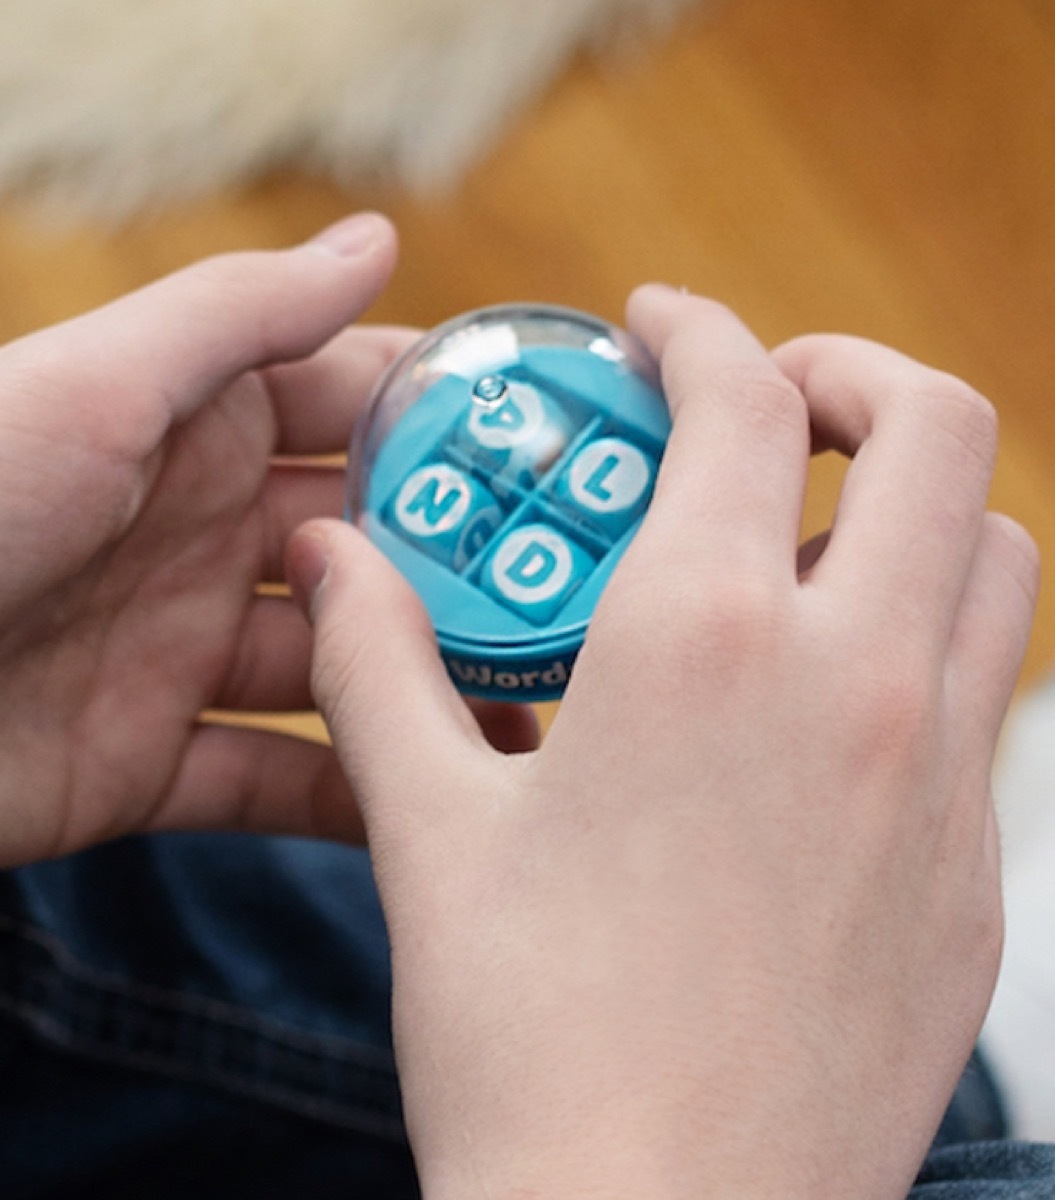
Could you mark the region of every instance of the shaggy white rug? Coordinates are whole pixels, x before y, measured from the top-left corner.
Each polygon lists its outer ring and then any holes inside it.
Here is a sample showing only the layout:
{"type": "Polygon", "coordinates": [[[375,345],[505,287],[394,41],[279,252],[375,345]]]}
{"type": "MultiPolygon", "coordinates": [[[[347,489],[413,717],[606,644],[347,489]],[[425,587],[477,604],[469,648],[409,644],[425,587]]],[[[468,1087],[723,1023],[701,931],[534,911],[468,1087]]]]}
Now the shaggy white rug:
{"type": "Polygon", "coordinates": [[[347,181],[385,179],[418,189],[450,183],[496,137],[512,114],[531,100],[579,49],[612,39],[656,35],[695,0],[0,0],[0,191],[25,190],[47,193],[77,207],[120,217],[147,203],[184,198],[281,165],[297,165],[347,181]]]}

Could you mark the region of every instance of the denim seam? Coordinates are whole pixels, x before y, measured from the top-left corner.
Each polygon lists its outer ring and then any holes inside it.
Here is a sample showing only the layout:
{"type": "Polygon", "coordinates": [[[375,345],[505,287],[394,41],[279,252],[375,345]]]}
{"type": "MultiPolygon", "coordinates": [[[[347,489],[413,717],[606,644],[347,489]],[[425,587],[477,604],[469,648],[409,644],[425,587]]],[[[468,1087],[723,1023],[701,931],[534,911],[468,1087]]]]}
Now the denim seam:
{"type": "Polygon", "coordinates": [[[0,954],[0,1009],[53,1047],[118,1066],[146,1071],[185,1082],[196,1082],[279,1107],[319,1121],[405,1143],[394,1068],[383,1052],[331,1034],[312,1035],[224,1003],[132,983],[91,967],[75,958],[53,934],[0,916],[0,937],[6,936],[10,953],[0,954]]]}
{"type": "Polygon", "coordinates": [[[391,1065],[389,1053],[339,1035],[320,1032],[307,1033],[270,1017],[211,998],[143,984],[94,967],[73,955],[59,937],[37,926],[0,914],[0,934],[6,931],[16,938],[34,945],[51,957],[57,970],[84,984],[106,992],[125,995],[147,1006],[195,1014],[202,1018],[234,1027],[239,1027],[292,1044],[299,1044],[310,1050],[323,1050],[327,1056],[338,1057],[383,1069],[391,1065]]]}

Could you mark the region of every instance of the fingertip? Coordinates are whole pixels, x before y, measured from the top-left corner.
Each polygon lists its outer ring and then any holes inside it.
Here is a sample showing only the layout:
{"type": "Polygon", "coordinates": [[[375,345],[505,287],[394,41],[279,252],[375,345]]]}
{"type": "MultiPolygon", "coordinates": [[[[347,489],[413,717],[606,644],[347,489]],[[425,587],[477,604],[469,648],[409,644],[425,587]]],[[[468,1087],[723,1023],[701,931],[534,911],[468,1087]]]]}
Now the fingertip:
{"type": "Polygon", "coordinates": [[[837,342],[850,340],[843,335],[822,333],[808,333],[798,335],[773,348],[770,353],[772,359],[780,371],[796,386],[803,390],[807,389],[813,365],[837,342]]]}
{"type": "Polygon", "coordinates": [[[367,211],[354,214],[337,221],[316,234],[304,244],[304,248],[342,259],[356,259],[384,250],[394,253],[398,243],[397,231],[391,221],[381,213],[367,211]]]}
{"type": "Polygon", "coordinates": [[[626,319],[628,327],[641,336],[653,317],[663,306],[689,294],[686,288],[678,289],[666,283],[653,281],[638,286],[631,292],[626,305],[626,319]]]}
{"type": "Polygon", "coordinates": [[[385,579],[393,572],[402,583],[402,579],[389,562],[357,528],[337,518],[318,517],[305,522],[291,534],[285,549],[284,563],[286,580],[295,599],[313,624],[318,615],[324,591],[334,573],[342,576],[342,587],[346,587],[350,577],[379,567],[385,579]],[[372,560],[364,567],[360,561],[364,555],[372,560]]]}
{"type": "MultiPolygon", "coordinates": [[[[440,769],[458,759],[459,747],[469,751],[480,746],[479,728],[472,722],[444,667],[431,620],[421,598],[400,571],[364,533],[348,523],[316,519],[297,530],[288,547],[290,582],[310,611],[314,630],[311,689],[339,754],[363,804],[385,808],[387,796],[420,797],[415,803],[428,803],[440,769]]],[[[522,732],[503,732],[519,744],[522,732]]]]}
{"type": "Polygon", "coordinates": [[[328,261],[339,274],[354,281],[358,301],[350,319],[357,319],[385,285],[395,268],[399,253],[399,240],[396,227],[385,215],[375,212],[360,212],[335,222],[290,251],[317,264],[328,261]]]}
{"type": "Polygon", "coordinates": [[[314,622],[318,596],[329,572],[332,558],[330,526],[332,522],[326,519],[316,519],[303,524],[291,535],[285,549],[284,573],[294,599],[310,621],[314,622]]]}
{"type": "MultiPolygon", "coordinates": [[[[386,216],[376,212],[360,212],[333,223],[304,242],[284,252],[289,259],[298,263],[298,267],[291,269],[291,288],[302,270],[308,269],[316,279],[314,287],[334,296],[335,312],[344,311],[324,335],[323,342],[327,341],[353,322],[359,320],[384,289],[395,269],[399,254],[399,239],[395,226],[386,216]]],[[[304,355],[281,353],[276,357],[279,362],[304,355]]],[[[309,345],[309,350],[317,349],[317,344],[309,345]]],[[[294,323],[288,314],[291,329],[294,323]]]]}
{"type": "Polygon", "coordinates": [[[368,212],[340,221],[303,245],[283,250],[244,250],[208,257],[75,320],[67,328],[83,387],[114,387],[113,379],[127,381],[126,394],[117,395],[128,411],[150,410],[149,449],[154,447],[159,415],[166,430],[172,420],[183,420],[243,372],[308,358],[363,314],[382,292],[395,266],[399,243],[393,225],[382,215],[368,212]]]}
{"type": "Polygon", "coordinates": [[[348,522],[334,518],[315,518],[302,525],[292,534],[286,547],[285,562],[286,577],[291,590],[314,625],[326,620],[332,627],[350,603],[360,612],[370,612],[372,620],[401,622],[407,630],[418,630],[430,643],[434,641],[431,621],[418,594],[398,569],[362,531],[348,522]]]}
{"type": "Polygon", "coordinates": [[[686,287],[677,288],[663,281],[653,280],[637,286],[631,292],[628,301],[628,307],[660,301],[665,298],[689,294],[686,287]]]}
{"type": "Polygon", "coordinates": [[[703,337],[716,344],[757,355],[762,347],[733,310],[719,300],[695,293],[686,287],[677,288],[663,283],[651,283],[638,287],[630,296],[627,306],[627,327],[642,340],[655,358],[661,360],[667,345],[683,333],[694,342],[703,337]]]}

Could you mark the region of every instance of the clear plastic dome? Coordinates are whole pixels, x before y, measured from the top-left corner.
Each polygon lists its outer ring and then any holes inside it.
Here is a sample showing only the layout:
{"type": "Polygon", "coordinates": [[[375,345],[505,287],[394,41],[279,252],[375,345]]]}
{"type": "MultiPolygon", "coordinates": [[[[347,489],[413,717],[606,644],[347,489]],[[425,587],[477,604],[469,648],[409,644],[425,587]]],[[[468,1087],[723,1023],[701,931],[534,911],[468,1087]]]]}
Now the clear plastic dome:
{"type": "Polygon", "coordinates": [[[593,357],[605,370],[621,378],[627,371],[640,377],[650,387],[658,390],[658,373],[644,346],[627,332],[592,315],[559,306],[523,303],[502,305],[473,311],[438,326],[409,348],[382,376],[354,433],[349,454],[348,502],[351,519],[357,522],[365,514],[370,475],[383,444],[411,407],[442,380],[455,379],[464,384],[464,404],[493,409],[500,396],[488,395],[489,389],[505,381],[502,372],[524,361],[525,353],[537,348],[570,350],[593,357]]]}
{"type": "Polygon", "coordinates": [[[551,306],[519,304],[478,310],[444,324],[418,341],[383,375],[351,441],[348,470],[348,514],[402,570],[427,604],[450,673],[465,691],[536,700],[558,694],[581,643],[599,593],[647,508],[670,423],[654,366],[642,345],[625,332],[589,314],[551,306]]]}

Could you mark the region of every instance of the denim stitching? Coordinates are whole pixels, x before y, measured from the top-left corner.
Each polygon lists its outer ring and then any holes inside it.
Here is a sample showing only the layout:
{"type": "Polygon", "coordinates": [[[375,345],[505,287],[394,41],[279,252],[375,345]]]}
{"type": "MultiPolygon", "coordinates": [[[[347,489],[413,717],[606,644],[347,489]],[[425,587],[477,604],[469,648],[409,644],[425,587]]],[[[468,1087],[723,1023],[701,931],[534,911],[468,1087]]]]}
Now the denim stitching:
{"type": "Polygon", "coordinates": [[[395,1072],[389,1054],[333,1034],[312,1035],[224,1003],[134,983],[89,966],[74,957],[58,939],[45,931],[0,916],[0,942],[8,942],[0,957],[0,1008],[54,1046],[83,1056],[184,1081],[203,1083],[344,1128],[352,1128],[405,1144],[395,1072]]]}
{"type": "Polygon", "coordinates": [[[391,1066],[391,1056],[388,1052],[337,1034],[318,1032],[306,1033],[273,1018],[214,999],[143,984],[97,968],[75,957],[57,936],[41,928],[0,913],[0,936],[6,931],[19,940],[33,944],[52,959],[57,970],[84,984],[115,994],[124,994],[154,1008],[169,1008],[176,1011],[184,1011],[231,1026],[242,1026],[254,1032],[312,1049],[324,1048],[327,1055],[344,1058],[383,1069],[391,1066]]]}

